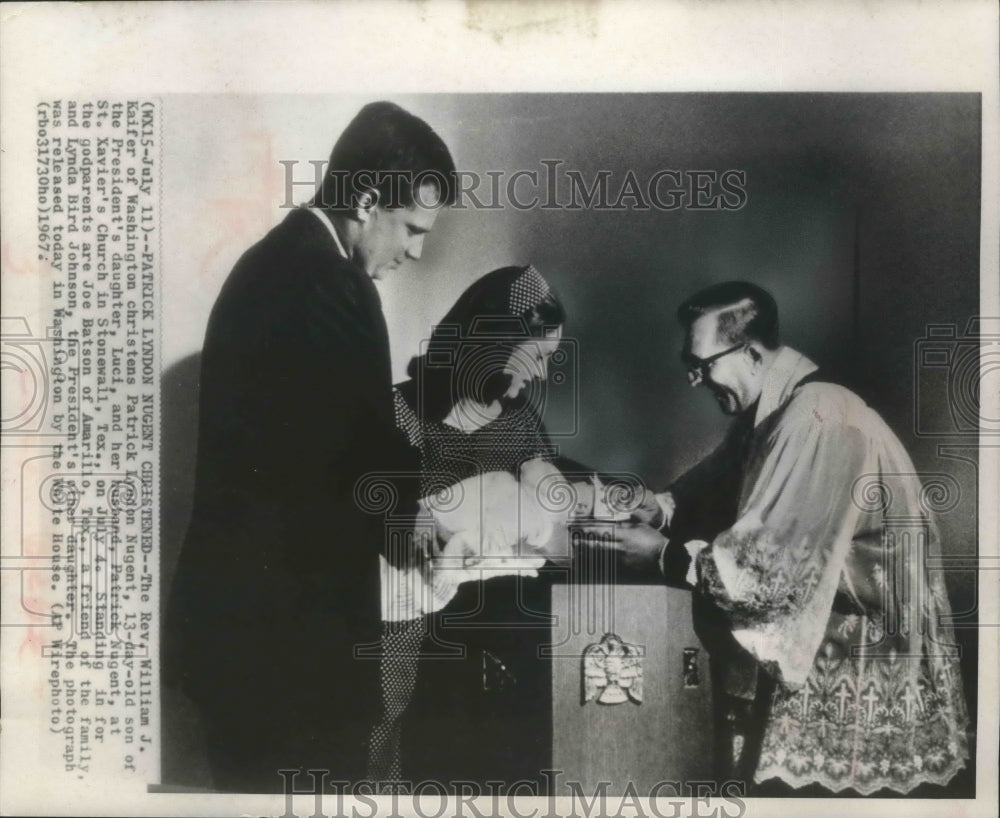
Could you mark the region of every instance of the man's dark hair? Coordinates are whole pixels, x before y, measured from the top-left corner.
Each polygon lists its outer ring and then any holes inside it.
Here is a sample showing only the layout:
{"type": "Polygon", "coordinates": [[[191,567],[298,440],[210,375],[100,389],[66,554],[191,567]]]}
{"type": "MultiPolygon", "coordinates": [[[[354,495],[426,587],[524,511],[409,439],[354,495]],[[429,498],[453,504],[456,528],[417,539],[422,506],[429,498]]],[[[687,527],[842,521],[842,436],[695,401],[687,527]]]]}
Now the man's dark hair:
{"type": "Polygon", "coordinates": [[[357,206],[357,197],[366,192],[376,191],[378,204],[386,208],[410,207],[415,204],[430,206],[430,202],[417,201],[420,187],[429,182],[437,187],[441,205],[453,204],[455,196],[455,165],[449,150],[441,138],[426,122],[393,103],[382,101],[365,105],[343,132],[333,148],[324,181],[316,195],[315,204],[335,210],[349,210],[357,206]]]}
{"type": "Polygon", "coordinates": [[[772,295],[757,285],[742,281],[730,281],[713,285],[700,291],[686,300],[679,308],[677,314],[678,320],[687,330],[701,316],[709,313],[718,314],[718,331],[721,342],[730,345],[755,341],[761,343],[766,349],[776,349],[780,344],[778,313],[777,305],[772,295]]]}

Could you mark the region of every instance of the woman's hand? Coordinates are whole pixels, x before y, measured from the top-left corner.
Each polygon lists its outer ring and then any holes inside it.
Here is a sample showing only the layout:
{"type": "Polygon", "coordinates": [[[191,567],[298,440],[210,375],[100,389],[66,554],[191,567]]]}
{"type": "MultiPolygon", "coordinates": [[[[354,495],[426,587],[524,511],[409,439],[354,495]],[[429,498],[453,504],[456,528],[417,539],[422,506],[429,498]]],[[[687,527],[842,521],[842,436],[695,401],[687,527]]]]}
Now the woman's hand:
{"type": "Polygon", "coordinates": [[[644,487],[642,497],[638,505],[631,513],[631,522],[647,525],[658,530],[662,530],[669,525],[675,505],[673,495],[668,492],[657,494],[644,487]]]}

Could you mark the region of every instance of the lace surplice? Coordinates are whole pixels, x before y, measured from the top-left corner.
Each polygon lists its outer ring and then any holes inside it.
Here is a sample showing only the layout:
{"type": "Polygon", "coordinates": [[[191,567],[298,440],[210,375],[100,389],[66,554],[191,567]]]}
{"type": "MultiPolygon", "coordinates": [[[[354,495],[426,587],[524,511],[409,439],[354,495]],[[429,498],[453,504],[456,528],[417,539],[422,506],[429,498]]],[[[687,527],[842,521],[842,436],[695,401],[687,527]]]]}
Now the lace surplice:
{"type": "Polygon", "coordinates": [[[934,498],[925,491],[907,453],[886,424],[853,393],[832,384],[815,382],[796,387],[805,360],[786,347],[782,382],[770,384],[770,406],[760,407],[746,453],[735,524],[718,534],[698,557],[699,590],[726,614],[736,641],[778,682],[766,726],[755,781],[779,778],[796,787],[817,783],[836,791],[852,788],[864,795],[886,787],[904,794],[923,782],[945,784],[963,767],[968,754],[968,721],[960,679],[957,647],[950,627],[941,622],[951,613],[941,573],[927,570],[927,557],[940,554],[933,514],[934,498]]]}

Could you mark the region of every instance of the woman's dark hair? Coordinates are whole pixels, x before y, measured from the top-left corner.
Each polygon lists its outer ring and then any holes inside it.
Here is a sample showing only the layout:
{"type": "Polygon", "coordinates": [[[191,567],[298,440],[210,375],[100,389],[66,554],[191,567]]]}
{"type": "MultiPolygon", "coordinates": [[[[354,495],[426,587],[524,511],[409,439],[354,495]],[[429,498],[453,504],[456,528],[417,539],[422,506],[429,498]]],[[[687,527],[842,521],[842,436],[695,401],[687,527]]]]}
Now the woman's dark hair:
{"type": "Polygon", "coordinates": [[[425,420],[442,420],[458,400],[469,399],[488,404],[502,397],[510,387],[510,377],[502,371],[514,347],[525,340],[544,337],[546,332],[564,324],[566,319],[564,308],[551,288],[532,267],[511,266],[492,271],[470,285],[434,329],[421,354],[411,359],[407,372],[415,387],[416,407],[425,420]]]}

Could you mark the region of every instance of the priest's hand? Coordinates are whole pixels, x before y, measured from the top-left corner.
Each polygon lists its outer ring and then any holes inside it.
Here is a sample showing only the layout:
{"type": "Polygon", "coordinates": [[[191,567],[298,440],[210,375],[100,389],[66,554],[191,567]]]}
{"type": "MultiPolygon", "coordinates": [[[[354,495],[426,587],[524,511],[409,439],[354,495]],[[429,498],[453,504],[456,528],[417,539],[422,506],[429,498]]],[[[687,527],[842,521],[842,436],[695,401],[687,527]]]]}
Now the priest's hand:
{"type": "Polygon", "coordinates": [[[619,554],[624,568],[637,571],[648,575],[661,575],[661,555],[667,543],[666,537],[650,525],[630,523],[617,523],[610,530],[607,524],[590,526],[586,524],[575,526],[580,530],[593,536],[595,547],[612,549],[619,554]]]}

